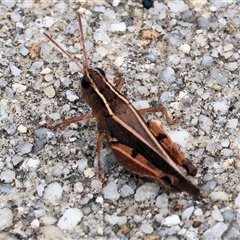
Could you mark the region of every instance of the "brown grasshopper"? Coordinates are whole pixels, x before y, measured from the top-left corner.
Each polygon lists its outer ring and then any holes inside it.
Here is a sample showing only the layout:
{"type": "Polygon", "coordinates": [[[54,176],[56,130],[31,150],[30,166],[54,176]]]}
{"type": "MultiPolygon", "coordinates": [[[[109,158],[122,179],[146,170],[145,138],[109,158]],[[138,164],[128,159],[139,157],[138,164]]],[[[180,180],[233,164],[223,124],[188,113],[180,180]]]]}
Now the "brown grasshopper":
{"type": "Polygon", "coordinates": [[[140,110],[136,110],[124,96],[119,92],[124,82],[123,77],[119,80],[115,87],[108,81],[103,70],[98,68],[91,68],[88,62],[81,18],[81,14],[78,13],[79,30],[81,35],[81,40],[86,67],[84,69],[77,60],[63,49],[55,40],[45,33],[43,34],[51,41],[77,65],[83,76],[81,80],[82,99],[93,109],[91,114],[68,119],[54,126],[46,126],[50,129],[55,129],[63,125],[91,118],[96,118],[99,132],[97,143],[98,169],[99,177],[102,177],[102,169],[100,153],[102,148],[102,139],[106,138],[114,154],[121,165],[126,169],[138,175],[150,178],[171,192],[179,192],[184,191],[195,196],[201,195],[199,189],[188,180],[177,165],[184,167],[189,175],[195,176],[197,172],[197,168],[188,160],[184,156],[179,150],[165,131],[153,120],[147,123],[143,119],[141,114],[149,112],[162,112],[166,117],[168,123],[172,124],[178,121],[178,119],[173,120],[169,117],[165,108],[161,107],[148,108],[140,110]]]}

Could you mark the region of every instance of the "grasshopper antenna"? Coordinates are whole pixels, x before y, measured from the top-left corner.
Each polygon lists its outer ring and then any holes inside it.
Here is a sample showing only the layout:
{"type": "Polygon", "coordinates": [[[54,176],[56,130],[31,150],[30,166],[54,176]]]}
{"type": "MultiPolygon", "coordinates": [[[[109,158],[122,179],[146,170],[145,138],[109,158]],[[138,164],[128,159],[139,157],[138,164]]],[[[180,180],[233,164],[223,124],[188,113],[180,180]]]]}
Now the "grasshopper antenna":
{"type": "Polygon", "coordinates": [[[83,50],[83,53],[87,69],[88,68],[90,68],[90,67],[87,56],[86,48],[85,44],[85,40],[84,35],[83,28],[81,13],[79,12],[77,12],[77,16],[79,25],[80,36],[81,38],[81,42],[83,50]]]}
{"type": "MultiPolygon", "coordinates": [[[[44,32],[43,34],[56,46],[66,55],[76,64],[82,74],[84,75],[84,71],[82,65],[71,55],[62,48],[53,38],[46,33],[44,32]]],[[[85,57],[85,52],[84,55],[85,57]]]]}

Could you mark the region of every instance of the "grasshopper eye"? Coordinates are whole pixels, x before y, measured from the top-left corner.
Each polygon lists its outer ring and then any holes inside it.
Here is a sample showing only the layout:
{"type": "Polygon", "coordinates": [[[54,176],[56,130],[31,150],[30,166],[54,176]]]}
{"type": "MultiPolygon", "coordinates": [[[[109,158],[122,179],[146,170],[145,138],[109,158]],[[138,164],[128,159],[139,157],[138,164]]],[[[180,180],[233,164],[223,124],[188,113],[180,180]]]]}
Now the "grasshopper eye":
{"type": "Polygon", "coordinates": [[[81,84],[82,88],[86,89],[90,87],[90,82],[89,78],[85,75],[85,77],[84,75],[81,81],[81,84]]]}
{"type": "Polygon", "coordinates": [[[100,68],[96,68],[100,73],[101,75],[105,77],[105,72],[100,68]]]}

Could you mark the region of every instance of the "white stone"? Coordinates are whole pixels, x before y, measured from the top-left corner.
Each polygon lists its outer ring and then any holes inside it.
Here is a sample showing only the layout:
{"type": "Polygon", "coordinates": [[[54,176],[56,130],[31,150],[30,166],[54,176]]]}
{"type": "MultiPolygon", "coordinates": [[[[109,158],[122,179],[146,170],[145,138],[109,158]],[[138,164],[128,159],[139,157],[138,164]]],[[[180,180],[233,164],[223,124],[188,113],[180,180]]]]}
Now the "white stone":
{"type": "Polygon", "coordinates": [[[40,73],[40,74],[45,75],[50,73],[53,71],[49,68],[44,68],[40,73]]]}
{"type": "Polygon", "coordinates": [[[81,220],[83,216],[83,214],[81,210],[77,208],[70,208],[66,210],[64,214],[59,220],[57,224],[58,227],[63,230],[68,230],[72,229],[77,226],[77,225],[81,220]]]}
{"type": "Polygon", "coordinates": [[[202,216],[203,214],[203,213],[202,209],[199,208],[195,210],[194,213],[195,216],[202,216]]]}
{"type": "Polygon", "coordinates": [[[41,198],[43,196],[44,188],[45,187],[41,184],[39,184],[36,188],[38,194],[41,198]]]}
{"type": "Polygon", "coordinates": [[[123,197],[127,197],[133,194],[134,192],[132,188],[128,185],[125,184],[121,189],[120,191],[120,195],[123,197]]]}
{"type": "Polygon", "coordinates": [[[44,76],[44,80],[48,82],[54,81],[53,80],[53,74],[51,73],[52,74],[47,74],[44,76]]]}
{"type": "Polygon", "coordinates": [[[238,123],[238,119],[236,117],[235,119],[231,119],[227,120],[227,126],[226,124],[227,128],[235,129],[237,127],[238,123]]]}
{"type": "Polygon", "coordinates": [[[30,227],[34,229],[39,228],[40,224],[38,219],[34,219],[31,223],[30,225],[32,226],[30,227]]]}
{"type": "Polygon", "coordinates": [[[13,83],[12,86],[13,90],[19,92],[24,92],[25,91],[27,87],[25,85],[18,83],[13,83]]]}
{"type": "Polygon", "coordinates": [[[178,129],[180,130],[172,131],[174,130],[168,131],[169,136],[175,141],[173,142],[183,147],[187,147],[186,146],[189,142],[190,135],[189,132],[183,129],[178,129]]]}
{"type": "Polygon", "coordinates": [[[17,12],[12,12],[11,15],[11,20],[15,22],[17,22],[21,20],[21,17],[19,13],[17,12]]]}
{"type": "Polygon", "coordinates": [[[122,226],[120,225],[126,224],[127,220],[127,217],[125,216],[118,216],[114,214],[112,215],[106,214],[105,219],[105,221],[109,224],[113,226],[113,225],[117,225],[122,226]]]}
{"type": "Polygon", "coordinates": [[[61,117],[60,113],[56,112],[54,113],[52,113],[48,115],[51,119],[55,120],[59,120],[61,117]]]}
{"type": "Polygon", "coordinates": [[[101,55],[101,57],[105,57],[108,53],[108,49],[107,49],[103,47],[97,47],[96,50],[99,55],[101,55]]]}
{"type": "Polygon", "coordinates": [[[132,104],[137,110],[145,108],[149,108],[150,106],[148,100],[140,100],[132,102],[132,104]]]}
{"type": "Polygon", "coordinates": [[[3,181],[5,183],[11,183],[15,178],[15,172],[11,170],[4,170],[6,171],[1,171],[0,177],[1,181],[3,181]]]}
{"type": "Polygon", "coordinates": [[[170,216],[166,217],[168,218],[163,219],[162,223],[164,226],[171,227],[179,224],[180,223],[180,219],[178,215],[172,215],[170,216]]]}
{"type": "Polygon", "coordinates": [[[163,71],[161,75],[162,80],[166,83],[169,84],[174,82],[175,80],[175,72],[173,68],[169,67],[168,67],[164,70],[163,71]]]}
{"type": "Polygon", "coordinates": [[[146,223],[143,223],[142,225],[141,223],[140,230],[141,231],[146,234],[151,234],[153,232],[153,228],[150,224],[146,223]]]}
{"type": "Polygon", "coordinates": [[[38,159],[29,158],[25,159],[22,165],[22,167],[28,170],[35,171],[37,170],[41,163],[42,162],[38,159]]]}
{"type": "Polygon", "coordinates": [[[189,45],[185,43],[186,44],[182,44],[179,48],[179,50],[187,54],[189,54],[191,48],[190,45],[189,45]]]}
{"type": "Polygon", "coordinates": [[[143,202],[149,200],[149,199],[153,199],[157,196],[160,186],[155,183],[153,183],[149,182],[144,184],[138,188],[134,196],[135,200],[135,201],[139,202],[143,202]]]}
{"type": "Polygon", "coordinates": [[[212,129],[213,122],[212,121],[209,117],[204,115],[200,115],[199,118],[199,122],[200,128],[208,134],[209,134],[212,129]]]}
{"type": "Polygon", "coordinates": [[[55,95],[55,90],[52,85],[51,85],[47,87],[43,90],[45,94],[48,98],[53,98],[55,95]]]}
{"type": "Polygon", "coordinates": [[[224,223],[223,222],[219,222],[204,232],[201,239],[205,240],[214,239],[221,239],[222,234],[227,230],[228,226],[224,223]]]}
{"type": "Polygon", "coordinates": [[[19,51],[21,55],[26,56],[28,55],[29,51],[25,46],[22,46],[19,51]]]}
{"type": "Polygon", "coordinates": [[[20,76],[20,75],[22,71],[20,69],[13,65],[11,65],[10,68],[11,72],[13,76],[20,76]]]}
{"type": "MultiPolygon", "coordinates": [[[[49,240],[61,240],[66,239],[62,230],[57,227],[52,225],[52,224],[56,223],[54,222],[50,223],[50,221],[45,221],[44,223],[45,218],[44,217],[44,221],[42,217],[41,221],[42,220],[44,224],[42,225],[47,225],[42,227],[39,230],[39,235],[42,236],[38,238],[40,239],[49,240]]],[[[50,216],[49,218],[51,218],[50,216]]]]}
{"type": "Polygon", "coordinates": [[[63,1],[61,1],[55,5],[56,10],[57,9],[60,14],[62,14],[67,11],[68,5],[63,1]]]}
{"type": "Polygon", "coordinates": [[[114,7],[118,6],[118,5],[120,2],[120,0],[113,0],[112,4],[114,7]]]}
{"type": "Polygon", "coordinates": [[[188,5],[186,5],[183,1],[177,0],[179,1],[172,1],[167,3],[167,4],[171,11],[178,14],[179,13],[185,11],[189,9],[188,5]]]}
{"type": "Polygon", "coordinates": [[[40,69],[41,69],[44,63],[41,61],[36,61],[38,62],[34,62],[31,66],[30,70],[33,71],[40,69]]]}
{"type": "Polygon", "coordinates": [[[91,187],[96,191],[98,192],[101,191],[102,187],[102,182],[100,180],[94,179],[93,179],[91,183],[91,187]]]}
{"type": "Polygon", "coordinates": [[[18,126],[17,130],[21,133],[26,133],[27,131],[27,127],[21,124],[21,125],[18,126]]]}
{"type": "Polygon", "coordinates": [[[66,96],[67,98],[70,102],[74,102],[76,100],[80,98],[71,90],[67,90],[66,92],[66,96]]]}
{"type": "Polygon", "coordinates": [[[236,71],[234,70],[238,69],[238,62],[230,62],[226,64],[226,69],[228,69],[230,71],[236,71]]]}
{"type": "Polygon", "coordinates": [[[54,182],[56,183],[52,183],[48,185],[45,189],[44,193],[44,197],[45,201],[49,203],[50,204],[54,205],[58,205],[59,204],[62,197],[63,191],[62,186],[58,183],[54,182]]]}
{"type": "Polygon", "coordinates": [[[83,190],[83,186],[81,182],[78,182],[74,184],[74,191],[78,193],[81,193],[83,190]]]}
{"type": "Polygon", "coordinates": [[[214,102],[210,104],[213,106],[214,110],[216,113],[219,112],[223,113],[223,114],[227,112],[228,112],[229,106],[228,102],[225,100],[221,100],[223,101],[214,102]]]}
{"type": "Polygon", "coordinates": [[[183,211],[182,216],[182,221],[186,221],[189,220],[194,210],[194,207],[192,206],[187,208],[183,211]]]}
{"type": "Polygon", "coordinates": [[[18,153],[21,155],[27,154],[27,153],[31,152],[33,146],[34,145],[28,142],[22,142],[24,143],[20,143],[18,147],[18,153]]]}
{"type": "Polygon", "coordinates": [[[204,55],[202,61],[202,65],[205,67],[211,67],[213,62],[213,58],[212,57],[208,55],[204,55]]]}
{"type": "Polygon", "coordinates": [[[235,204],[239,209],[240,207],[240,193],[238,193],[238,195],[236,199],[235,200],[235,204]]]}
{"type": "Polygon", "coordinates": [[[223,221],[224,221],[223,217],[220,211],[216,205],[214,205],[213,208],[212,214],[211,215],[215,221],[220,221],[218,222],[223,221]]]}
{"type": "Polygon", "coordinates": [[[7,208],[3,208],[1,209],[0,210],[0,231],[1,231],[11,226],[13,222],[13,214],[11,209],[7,208]]]}
{"type": "Polygon", "coordinates": [[[167,194],[162,194],[158,196],[156,200],[156,207],[159,207],[157,208],[168,210],[168,201],[169,199],[167,194]]]}
{"type": "Polygon", "coordinates": [[[226,192],[218,191],[219,192],[214,192],[210,193],[209,198],[210,196],[211,201],[215,202],[216,201],[227,201],[229,200],[229,196],[226,192]]]}
{"type": "Polygon", "coordinates": [[[120,68],[118,67],[122,67],[121,66],[124,62],[124,57],[119,56],[119,57],[116,58],[114,62],[115,67],[120,68]]]}
{"type": "Polygon", "coordinates": [[[110,29],[112,32],[116,32],[121,31],[122,32],[126,31],[126,24],[123,22],[118,22],[120,23],[115,23],[111,24],[110,29]]]}
{"type": "Polygon", "coordinates": [[[221,141],[221,146],[224,147],[229,147],[230,143],[229,139],[224,139],[222,140],[221,141]]]}
{"type": "Polygon", "coordinates": [[[104,198],[107,199],[111,199],[109,200],[116,201],[120,196],[120,194],[118,193],[117,184],[115,182],[111,182],[107,184],[103,189],[104,198]]]}
{"type": "Polygon", "coordinates": [[[234,46],[232,45],[234,44],[228,44],[224,46],[223,49],[225,52],[230,51],[232,50],[234,46]]]}
{"type": "Polygon", "coordinates": [[[147,87],[145,86],[139,86],[137,89],[140,94],[146,96],[150,95],[149,94],[149,91],[147,87]]]}
{"type": "Polygon", "coordinates": [[[95,174],[95,172],[93,168],[86,168],[88,169],[84,170],[84,176],[87,178],[92,178],[95,174]]]}

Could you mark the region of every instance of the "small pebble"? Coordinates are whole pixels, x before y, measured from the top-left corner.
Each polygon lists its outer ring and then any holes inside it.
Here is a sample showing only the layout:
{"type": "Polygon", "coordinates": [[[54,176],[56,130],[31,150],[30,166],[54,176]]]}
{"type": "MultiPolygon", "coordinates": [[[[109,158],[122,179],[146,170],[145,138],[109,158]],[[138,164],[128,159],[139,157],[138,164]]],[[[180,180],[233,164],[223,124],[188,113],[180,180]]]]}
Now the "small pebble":
{"type": "Polygon", "coordinates": [[[58,183],[54,182],[56,183],[52,183],[48,185],[45,189],[44,194],[44,198],[46,202],[52,205],[57,205],[59,204],[62,197],[63,191],[62,186],[58,183]]]}
{"type": "Polygon", "coordinates": [[[187,54],[189,54],[191,47],[187,44],[186,43],[182,45],[179,47],[179,50],[187,54]]]}
{"type": "Polygon", "coordinates": [[[121,189],[120,192],[121,197],[127,197],[133,194],[134,192],[132,188],[128,185],[125,184],[121,189]]]}
{"type": "Polygon", "coordinates": [[[34,219],[31,223],[32,224],[30,224],[33,229],[39,228],[40,224],[38,219],[34,219]]]}
{"type": "Polygon", "coordinates": [[[20,49],[20,54],[23,56],[27,56],[29,52],[29,50],[24,46],[23,45],[20,49]]]}
{"type": "Polygon", "coordinates": [[[51,85],[47,87],[43,90],[45,94],[48,98],[53,98],[55,95],[55,90],[52,85],[51,85]]]}
{"type": "Polygon", "coordinates": [[[119,22],[121,23],[117,23],[111,24],[110,29],[112,32],[118,32],[118,31],[122,32],[126,31],[126,24],[123,22],[119,22]]]}
{"type": "Polygon", "coordinates": [[[189,9],[188,5],[187,5],[182,1],[178,0],[180,1],[172,1],[167,3],[169,4],[167,4],[171,11],[177,14],[181,12],[185,11],[189,9]]]}
{"type": "Polygon", "coordinates": [[[220,211],[216,205],[214,205],[213,208],[212,214],[211,214],[214,220],[219,221],[224,221],[223,217],[220,211]]]}
{"type": "Polygon", "coordinates": [[[0,231],[2,231],[7,228],[11,226],[13,223],[13,214],[11,209],[7,208],[4,208],[0,209],[0,231]]]}
{"type": "Polygon", "coordinates": [[[92,178],[95,174],[95,170],[92,168],[86,168],[88,169],[84,170],[84,176],[87,178],[92,178]]]}
{"type": "Polygon", "coordinates": [[[24,85],[19,83],[13,83],[12,86],[13,91],[14,91],[17,92],[15,91],[19,92],[23,92],[28,88],[24,85]]]}
{"type": "Polygon", "coordinates": [[[124,62],[124,57],[120,57],[122,56],[118,57],[117,57],[114,62],[113,65],[114,63],[115,67],[120,68],[118,67],[122,67],[121,66],[124,62]]]}
{"type": "Polygon", "coordinates": [[[81,182],[78,182],[74,184],[74,191],[78,193],[81,193],[83,190],[83,186],[81,182]]]}
{"type": "Polygon", "coordinates": [[[235,204],[239,209],[240,207],[240,193],[238,193],[238,195],[236,199],[235,200],[235,204]]]}
{"type": "Polygon", "coordinates": [[[203,240],[216,239],[221,239],[221,238],[223,234],[227,229],[228,228],[226,224],[222,222],[219,222],[215,224],[215,225],[211,227],[203,233],[202,238],[203,240]]]}
{"type": "Polygon", "coordinates": [[[37,186],[36,189],[39,196],[42,197],[43,195],[44,190],[44,186],[40,184],[40,185],[37,186]]]}
{"type": "Polygon", "coordinates": [[[19,76],[20,76],[20,75],[22,71],[20,69],[13,65],[11,65],[10,68],[12,75],[16,77],[19,76]]]}
{"type": "Polygon", "coordinates": [[[44,68],[40,73],[40,74],[45,75],[46,75],[52,72],[53,71],[49,68],[44,68]]]}
{"type": "Polygon", "coordinates": [[[142,225],[141,223],[140,230],[141,231],[146,234],[151,234],[153,232],[153,228],[150,224],[146,223],[143,223],[142,225]]]}
{"type": "Polygon", "coordinates": [[[71,90],[67,90],[66,92],[66,96],[67,98],[70,102],[74,102],[76,100],[80,98],[71,90]]]}
{"type": "Polygon", "coordinates": [[[157,196],[160,186],[155,183],[146,183],[144,184],[138,188],[134,196],[135,200],[135,201],[139,202],[143,202],[149,200],[149,199],[153,199],[157,196]]]}
{"type": "Polygon", "coordinates": [[[180,223],[180,219],[178,215],[173,215],[169,216],[162,221],[162,223],[164,226],[171,227],[179,224],[180,223]]]}
{"type": "Polygon", "coordinates": [[[211,192],[209,196],[211,200],[211,201],[215,202],[216,201],[228,201],[229,199],[229,195],[227,193],[220,191],[216,192],[212,191],[214,192],[211,192]]]}
{"type": "Polygon", "coordinates": [[[226,209],[223,213],[223,216],[224,220],[226,223],[230,223],[233,222],[233,221],[235,217],[235,215],[232,209],[228,208],[230,209],[226,209]]]}
{"type": "Polygon", "coordinates": [[[68,208],[63,215],[59,220],[57,224],[58,227],[63,230],[70,230],[77,226],[81,220],[83,216],[83,214],[81,210],[77,208],[68,208]]]}
{"type": "Polygon", "coordinates": [[[231,240],[230,239],[236,240],[234,239],[240,239],[240,231],[235,227],[231,227],[229,231],[225,234],[224,235],[224,240],[229,240],[227,239],[231,240]]]}
{"type": "Polygon", "coordinates": [[[111,199],[109,200],[116,201],[120,196],[120,195],[117,188],[117,184],[115,182],[111,182],[107,184],[103,189],[104,198],[107,199],[111,199]]]}
{"type": "Polygon", "coordinates": [[[194,210],[194,207],[192,206],[187,208],[183,211],[182,216],[182,221],[188,221],[190,218],[194,210]]]}
{"type": "Polygon", "coordinates": [[[15,172],[11,170],[4,170],[6,171],[1,171],[0,177],[1,181],[3,181],[5,183],[11,183],[15,178],[15,172]]]}
{"type": "Polygon", "coordinates": [[[175,71],[172,69],[174,68],[168,67],[162,72],[161,77],[162,79],[165,83],[170,84],[174,82],[176,78],[175,77],[175,71]]]}
{"type": "Polygon", "coordinates": [[[36,171],[39,167],[41,163],[42,162],[38,159],[27,158],[26,160],[25,158],[23,165],[22,163],[22,167],[26,169],[27,170],[36,171]]]}
{"type": "Polygon", "coordinates": [[[62,240],[66,239],[63,232],[62,231],[62,230],[57,227],[50,224],[44,224],[47,226],[42,226],[39,230],[39,235],[40,235],[42,239],[48,240],[52,240],[56,239],[58,240],[62,240]]]}
{"type": "Polygon", "coordinates": [[[27,131],[27,127],[21,124],[22,125],[18,125],[20,126],[16,129],[21,133],[26,133],[27,131]]]}
{"type": "Polygon", "coordinates": [[[112,226],[117,225],[122,226],[120,225],[126,224],[127,220],[127,217],[125,216],[118,216],[114,214],[112,215],[106,214],[105,217],[105,221],[112,226]]]}
{"type": "Polygon", "coordinates": [[[32,151],[33,144],[32,144],[28,142],[23,142],[19,144],[18,149],[18,153],[19,155],[23,155],[28,153],[32,151]]]}

